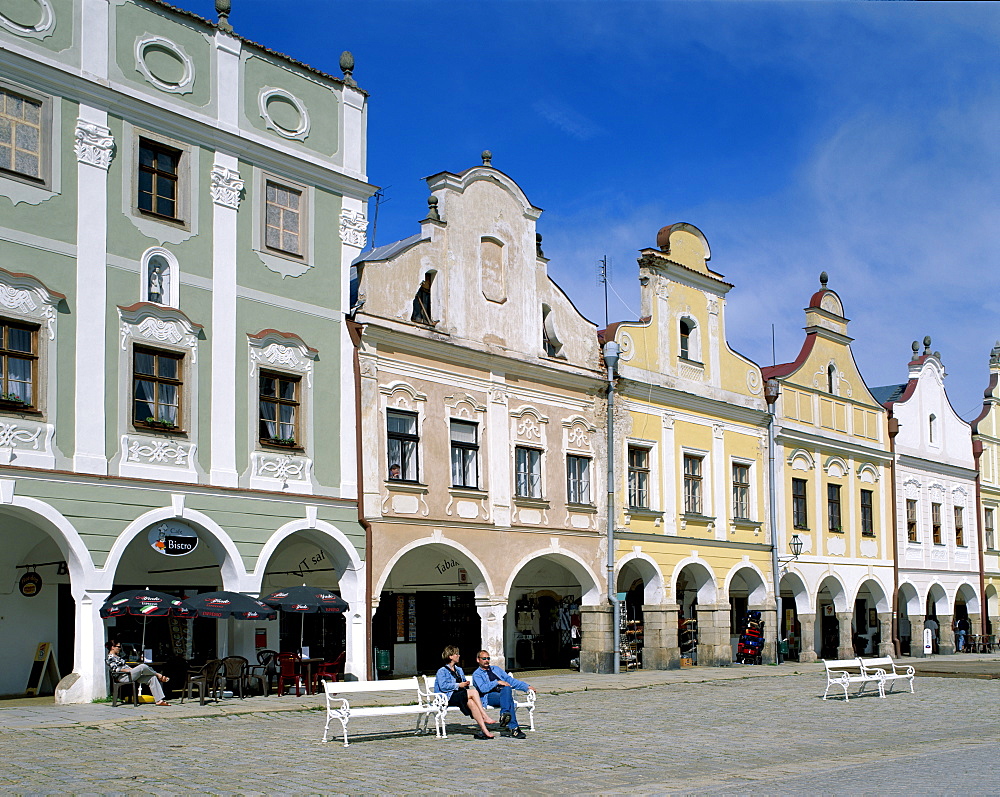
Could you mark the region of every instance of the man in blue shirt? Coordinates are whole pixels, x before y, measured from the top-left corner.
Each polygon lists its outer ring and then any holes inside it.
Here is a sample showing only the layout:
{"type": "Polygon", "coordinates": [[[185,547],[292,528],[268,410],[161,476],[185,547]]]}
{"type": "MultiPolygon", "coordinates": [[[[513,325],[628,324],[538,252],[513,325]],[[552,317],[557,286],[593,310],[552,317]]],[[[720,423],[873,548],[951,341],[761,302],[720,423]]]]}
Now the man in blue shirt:
{"type": "Polygon", "coordinates": [[[522,739],[527,738],[516,723],[516,708],[513,696],[513,689],[533,692],[534,688],[526,683],[515,678],[500,668],[490,664],[490,653],[482,649],[477,655],[478,667],[472,677],[473,684],[479,693],[483,704],[501,708],[500,726],[508,726],[508,735],[513,738],[522,739]]]}

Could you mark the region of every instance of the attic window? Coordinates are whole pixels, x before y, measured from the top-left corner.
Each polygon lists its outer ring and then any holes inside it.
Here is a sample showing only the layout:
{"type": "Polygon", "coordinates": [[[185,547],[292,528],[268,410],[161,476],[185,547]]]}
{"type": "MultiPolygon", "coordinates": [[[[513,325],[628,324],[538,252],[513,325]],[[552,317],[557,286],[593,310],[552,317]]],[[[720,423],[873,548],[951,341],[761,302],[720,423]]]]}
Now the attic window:
{"type": "Polygon", "coordinates": [[[679,355],[681,359],[698,362],[700,357],[697,326],[696,322],[690,318],[686,317],[679,320],[679,355]]]}
{"type": "Polygon", "coordinates": [[[554,324],[552,319],[551,308],[547,305],[542,304],[542,332],[543,348],[546,356],[553,357],[561,357],[562,345],[555,333],[554,324]]]}
{"type": "Polygon", "coordinates": [[[837,374],[835,365],[829,364],[827,371],[827,391],[832,394],[836,393],[837,374]]]}
{"type": "Polygon", "coordinates": [[[935,442],[934,436],[935,428],[936,415],[932,413],[929,416],[928,422],[929,440],[930,444],[935,442]]]}
{"type": "Polygon", "coordinates": [[[420,285],[413,301],[411,320],[416,323],[427,325],[432,325],[435,323],[432,316],[431,309],[431,288],[434,278],[436,272],[428,271],[420,285]]]}

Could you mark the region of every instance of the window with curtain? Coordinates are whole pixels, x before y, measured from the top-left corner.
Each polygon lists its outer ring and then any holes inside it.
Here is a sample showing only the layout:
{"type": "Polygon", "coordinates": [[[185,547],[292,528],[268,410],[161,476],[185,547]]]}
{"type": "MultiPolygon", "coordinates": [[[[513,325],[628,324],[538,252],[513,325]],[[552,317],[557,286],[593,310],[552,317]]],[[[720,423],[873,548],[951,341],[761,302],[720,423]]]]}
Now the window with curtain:
{"type": "Polygon", "coordinates": [[[906,499],[906,506],[907,538],[909,542],[918,542],[917,519],[917,501],[913,499],[906,499]]]}
{"type": "Polygon", "coordinates": [[[792,478],[792,496],[793,526],[797,529],[808,529],[807,494],[807,481],[803,479],[792,478]]]}
{"type": "Polygon", "coordinates": [[[37,357],[37,326],[0,319],[0,405],[4,408],[31,409],[35,404],[35,380],[37,357]]]}
{"type": "Polygon", "coordinates": [[[733,505],[733,517],[739,519],[750,519],[750,465],[741,463],[734,463],[732,467],[733,505]]]}
{"type": "Polygon", "coordinates": [[[183,354],[174,352],[139,347],[135,347],[133,355],[133,422],[134,426],[170,430],[181,429],[182,421],[180,410],[183,384],[183,354]]]}
{"type": "Polygon", "coordinates": [[[261,372],[259,379],[259,403],[260,419],[259,428],[260,442],[266,444],[293,447],[298,446],[297,421],[298,421],[300,377],[277,373],[261,372]]]}
{"type": "Polygon", "coordinates": [[[478,470],[478,453],[479,449],[477,424],[453,419],[450,424],[452,479],[452,487],[479,489],[478,470]]]}
{"type": "Polygon", "coordinates": [[[533,448],[519,446],[515,447],[515,496],[527,498],[542,498],[541,483],[541,452],[533,448]]]}
{"type": "Polygon", "coordinates": [[[388,476],[389,480],[408,481],[416,482],[419,478],[417,419],[416,413],[394,410],[387,410],[387,430],[388,476]]]}
{"type": "Polygon", "coordinates": [[[591,460],[587,457],[567,455],[567,499],[568,503],[591,504],[590,471],[591,460]]]}
{"type": "Polygon", "coordinates": [[[649,450],[645,448],[628,446],[628,490],[629,506],[637,508],[649,508],[649,450]]]}
{"type": "Polygon", "coordinates": [[[683,460],[684,512],[688,514],[703,514],[703,500],[702,469],[703,461],[701,457],[685,454],[683,460]]]}

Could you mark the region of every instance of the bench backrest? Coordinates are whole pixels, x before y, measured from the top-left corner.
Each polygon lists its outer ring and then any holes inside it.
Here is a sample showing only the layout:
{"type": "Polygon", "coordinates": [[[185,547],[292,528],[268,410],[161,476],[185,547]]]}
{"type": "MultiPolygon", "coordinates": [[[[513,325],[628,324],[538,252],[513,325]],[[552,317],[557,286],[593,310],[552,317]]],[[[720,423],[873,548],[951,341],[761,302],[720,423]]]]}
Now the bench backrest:
{"type": "Polygon", "coordinates": [[[327,695],[368,693],[398,691],[405,691],[416,692],[421,688],[416,676],[408,678],[395,680],[377,681],[360,681],[342,682],[324,681],[324,689],[327,695]]]}
{"type": "Polygon", "coordinates": [[[893,667],[894,663],[892,657],[879,657],[875,658],[861,659],[862,663],[866,668],[889,667],[893,667]]]}
{"type": "Polygon", "coordinates": [[[861,668],[861,663],[859,659],[848,659],[846,660],[824,660],[824,663],[827,670],[836,670],[859,669],[861,668]]]}

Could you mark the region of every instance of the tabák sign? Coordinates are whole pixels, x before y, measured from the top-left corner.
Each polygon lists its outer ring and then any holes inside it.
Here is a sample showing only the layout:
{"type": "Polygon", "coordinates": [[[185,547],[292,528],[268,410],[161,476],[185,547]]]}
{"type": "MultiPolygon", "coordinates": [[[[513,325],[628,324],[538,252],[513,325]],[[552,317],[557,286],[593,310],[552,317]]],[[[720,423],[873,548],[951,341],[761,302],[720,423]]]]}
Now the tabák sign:
{"type": "Polygon", "coordinates": [[[195,550],[199,541],[197,534],[191,527],[177,521],[166,521],[150,528],[148,535],[148,541],[153,549],[167,556],[180,556],[188,554],[195,550]]]}

